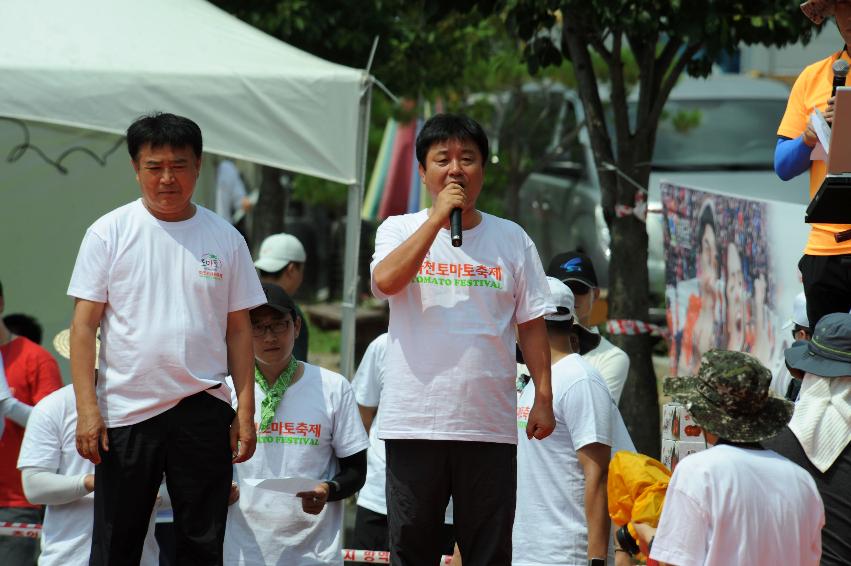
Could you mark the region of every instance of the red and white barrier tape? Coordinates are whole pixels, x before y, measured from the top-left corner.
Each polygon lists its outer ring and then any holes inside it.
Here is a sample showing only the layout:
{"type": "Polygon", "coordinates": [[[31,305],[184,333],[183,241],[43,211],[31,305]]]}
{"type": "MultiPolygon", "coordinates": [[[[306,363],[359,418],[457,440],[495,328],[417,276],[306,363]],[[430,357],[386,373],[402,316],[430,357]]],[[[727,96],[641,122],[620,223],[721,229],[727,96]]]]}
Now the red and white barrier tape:
{"type": "Polygon", "coordinates": [[[0,536],[7,536],[33,538],[37,538],[41,535],[42,525],[40,524],[17,523],[9,522],[0,522],[0,536]]]}
{"type": "MultiPolygon", "coordinates": [[[[390,551],[377,551],[350,549],[343,549],[342,556],[345,561],[370,563],[377,564],[390,564],[390,551]]],[[[29,538],[40,538],[42,529],[42,524],[15,523],[9,522],[0,522],[0,536],[24,537],[29,538]]],[[[440,562],[441,566],[451,564],[452,556],[442,556],[440,562]]]]}
{"type": "Polygon", "coordinates": [[[637,320],[621,319],[607,320],[606,327],[608,333],[614,335],[632,335],[649,334],[653,336],[667,337],[667,328],[658,325],[637,320]]]}

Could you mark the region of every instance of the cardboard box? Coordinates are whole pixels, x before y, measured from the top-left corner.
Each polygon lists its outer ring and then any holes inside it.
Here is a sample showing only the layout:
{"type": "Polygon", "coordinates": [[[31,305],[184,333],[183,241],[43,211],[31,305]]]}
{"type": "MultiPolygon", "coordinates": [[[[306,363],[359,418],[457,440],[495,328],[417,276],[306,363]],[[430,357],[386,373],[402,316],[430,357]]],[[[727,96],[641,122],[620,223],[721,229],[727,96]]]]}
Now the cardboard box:
{"type": "Polygon", "coordinates": [[[669,440],[695,442],[704,442],[705,438],[701,427],[695,423],[693,417],[689,414],[684,405],[674,402],[663,405],[662,428],[662,440],[669,440]]]}
{"type": "Polygon", "coordinates": [[[677,465],[683,458],[706,449],[705,441],[681,441],[666,439],[662,440],[662,463],[673,472],[677,465]]]}

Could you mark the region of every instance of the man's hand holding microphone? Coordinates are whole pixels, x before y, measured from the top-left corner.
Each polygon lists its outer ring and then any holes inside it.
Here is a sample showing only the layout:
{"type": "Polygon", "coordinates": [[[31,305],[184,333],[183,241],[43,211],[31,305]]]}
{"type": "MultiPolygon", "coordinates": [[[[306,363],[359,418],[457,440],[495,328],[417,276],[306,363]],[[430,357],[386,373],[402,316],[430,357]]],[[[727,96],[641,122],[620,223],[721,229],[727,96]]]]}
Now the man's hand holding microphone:
{"type": "Polygon", "coordinates": [[[442,224],[445,228],[448,219],[451,234],[452,244],[456,247],[460,246],[462,242],[462,222],[463,210],[467,203],[467,198],[464,186],[458,182],[451,181],[445,187],[437,196],[437,198],[432,207],[432,213],[436,219],[443,220],[442,224]]]}

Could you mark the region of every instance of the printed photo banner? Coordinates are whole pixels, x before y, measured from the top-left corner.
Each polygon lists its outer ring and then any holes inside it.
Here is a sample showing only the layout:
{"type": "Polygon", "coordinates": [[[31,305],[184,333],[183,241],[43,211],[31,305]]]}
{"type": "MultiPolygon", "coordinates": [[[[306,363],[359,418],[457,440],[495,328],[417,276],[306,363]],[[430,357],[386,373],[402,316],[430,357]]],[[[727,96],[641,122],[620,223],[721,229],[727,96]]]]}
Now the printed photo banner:
{"type": "Polygon", "coordinates": [[[803,290],[797,266],[810,228],[804,222],[805,206],[796,204],[750,200],[709,190],[703,190],[661,182],[666,268],[666,301],[670,351],[670,375],[692,375],[698,370],[702,353],[714,348],[748,352],[754,355],[776,375],[784,369],[783,353],[793,340],[790,322],[794,297],[803,290]]]}

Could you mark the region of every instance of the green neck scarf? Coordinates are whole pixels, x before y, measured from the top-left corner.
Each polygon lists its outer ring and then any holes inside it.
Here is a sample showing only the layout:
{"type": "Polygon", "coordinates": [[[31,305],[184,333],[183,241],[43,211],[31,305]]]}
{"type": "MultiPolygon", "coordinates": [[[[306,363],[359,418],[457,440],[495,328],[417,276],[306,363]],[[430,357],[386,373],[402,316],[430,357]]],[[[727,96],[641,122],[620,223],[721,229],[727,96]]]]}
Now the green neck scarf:
{"type": "Polygon", "coordinates": [[[263,392],[265,396],[261,403],[261,421],[259,427],[260,431],[266,430],[270,425],[274,418],[277,408],[281,401],[283,396],[291,384],[294,375],[298,367],[298,362],[294,356],[291,356],[290,362],[284,370],[279,376],[275,383],[270,387],[268,383],[255,363],[255,381],[263,392]]]}

